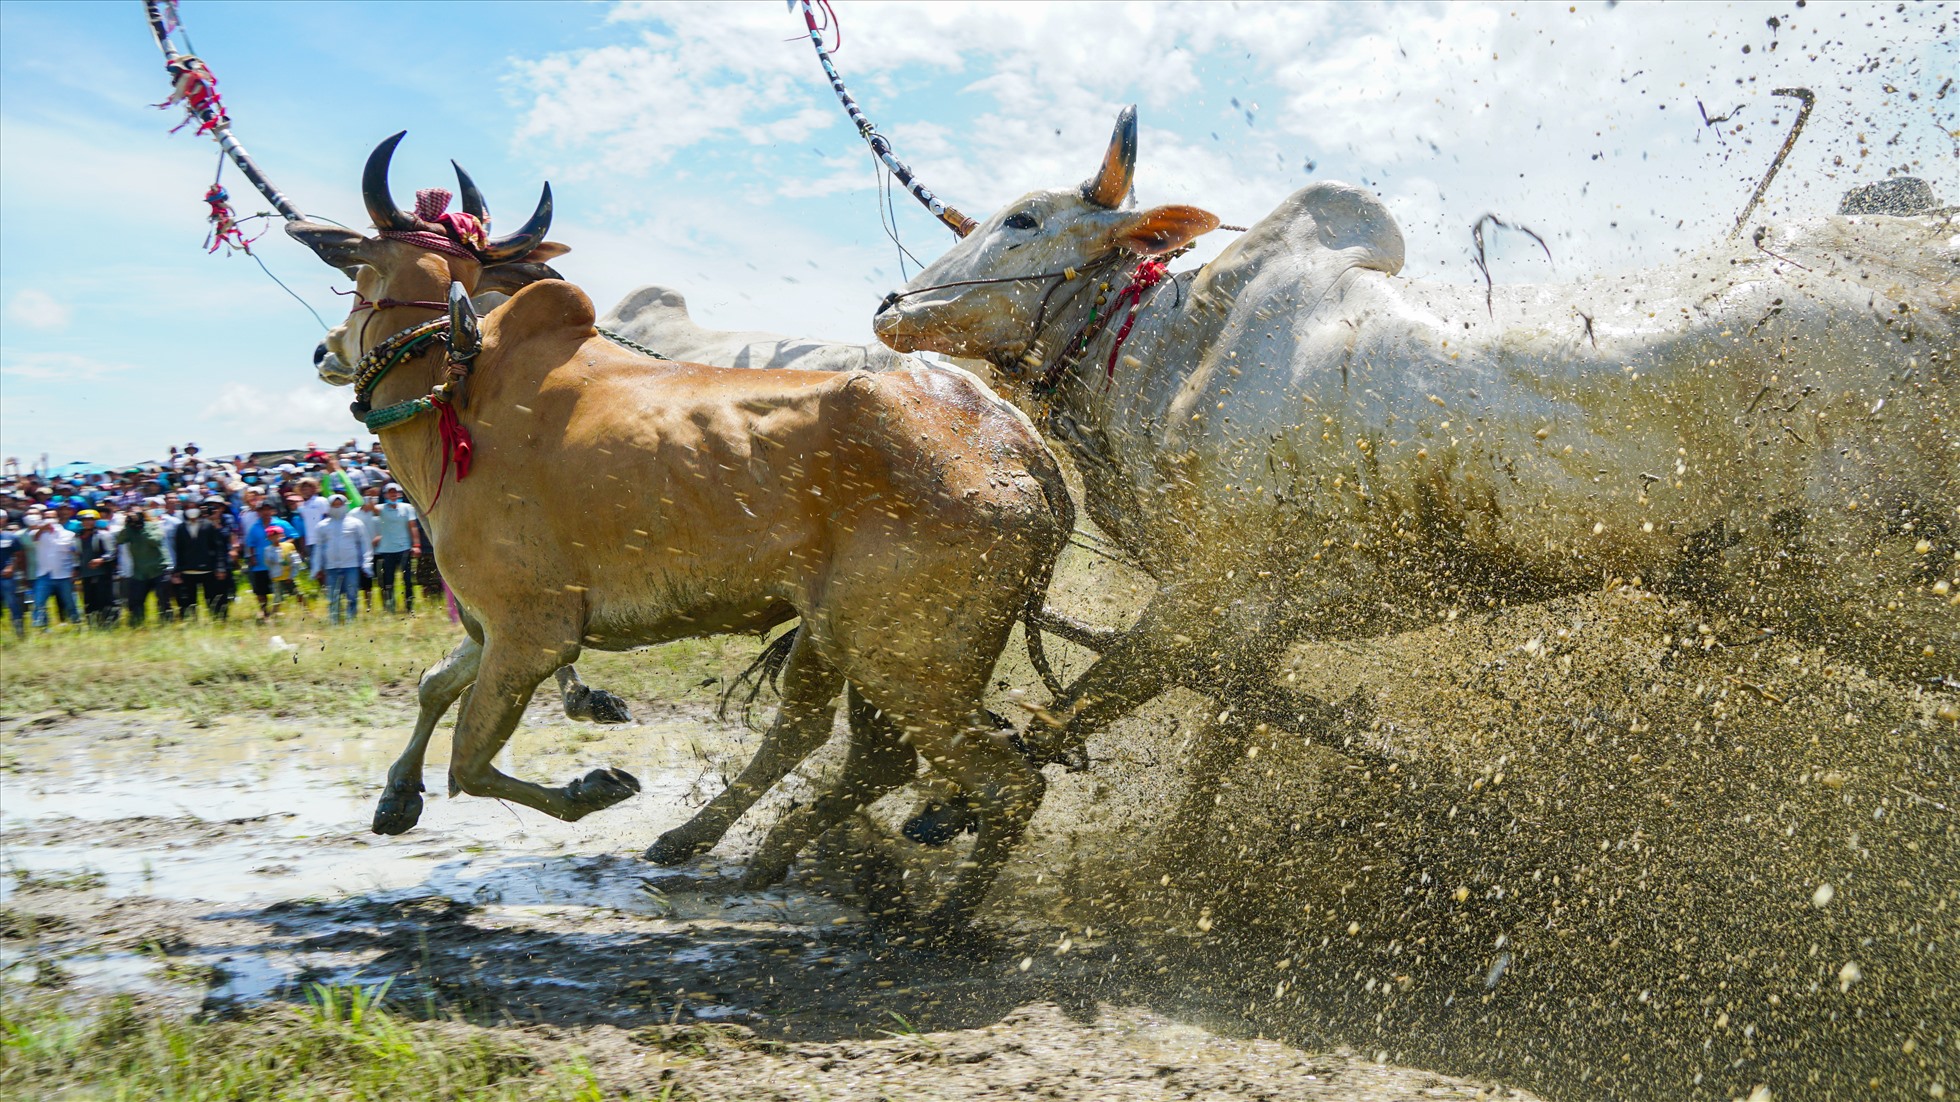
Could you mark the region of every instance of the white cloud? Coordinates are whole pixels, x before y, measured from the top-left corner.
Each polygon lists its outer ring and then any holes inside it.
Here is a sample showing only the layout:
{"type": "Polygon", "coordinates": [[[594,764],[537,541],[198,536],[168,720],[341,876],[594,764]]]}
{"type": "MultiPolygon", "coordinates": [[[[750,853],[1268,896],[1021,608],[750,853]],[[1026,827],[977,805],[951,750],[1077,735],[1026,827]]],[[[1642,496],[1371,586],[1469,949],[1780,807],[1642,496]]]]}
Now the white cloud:
{"type": "Polygon", "coordinates": [[[5,310],[6,321],[33,330],[56,332],[66,328],[70,320],[70,311],[66,305],[47,292],[39,289],[29,288],[17,292],[8,300],[5,310]]]}
{"type": "MultiPolygon", "coordinates": [[[[1954,96],[1936,101],[1937,78],[1960,61],[1943,12],[1775,4],[1703,5],[1694,19],[1635,5],[1411,5],[1340,7],[1290,5],[893,3],[841,5],[845,45],[836,62],[861,104],[931,189],[976,216],[1029,189],[1070,184],[1094,167],[1116,105],[1141,103],[1140,198],[1199,201],[1236,223],[1259,218],[1299,185],[1333,176],[1376,188],[1405,225],[1412,273],[1467,278],[1468,225],[1487,210],[1533,225],[1550,237],[1562,277],[1658,261],[1726,232],[1787,129],[1792,110],[1770,90],[1798,83],[1817,90],[1820,106],[1763,208],[1767,217],[1828,212],[1842,189],[1905,167],[1953,187],[1954,96]],[[1700,125],[1697,98],[1718,112],[1743,103],[1742,131],[1719,136],[1700,125]]],[[[515,86],[533,93],[523,140],[547,138],[560,164],[594,183],[664,167],[660,196],[727,169],[728,148],[771,141],[799,148],[754,161],[751,184],[791,199],[868,191],[872,175],[794,18],[775,5],[699,6],[621,4],[610,18],[632,41],[547,56],[521,66],[515,86]]],[[[845,234],[870,241],[879,233],[868,215],[845,234]]],[[[647,179],[634,179],[640,203],[648,202],[647,179]]]]}
{"type": "Polygon", "coordinates": [[[205,408],[210,419],[230,429],[229,438],[249,440],[251,447],[289,446],[301,440],[338,441],[354,437],[367,438],[369,434],[347,412],[352,392],[315,382],[284,389],[273,389],[233,382],[220,387],[205,408]]]}
{"type": "Polygon", "coordinates": [[[134,371],[133,365],[105,361],[79,353],[67,352],[8,352],[0,353],[0,374],[27,381],[69,383],[98,381],[111,376],[134,371]]]}

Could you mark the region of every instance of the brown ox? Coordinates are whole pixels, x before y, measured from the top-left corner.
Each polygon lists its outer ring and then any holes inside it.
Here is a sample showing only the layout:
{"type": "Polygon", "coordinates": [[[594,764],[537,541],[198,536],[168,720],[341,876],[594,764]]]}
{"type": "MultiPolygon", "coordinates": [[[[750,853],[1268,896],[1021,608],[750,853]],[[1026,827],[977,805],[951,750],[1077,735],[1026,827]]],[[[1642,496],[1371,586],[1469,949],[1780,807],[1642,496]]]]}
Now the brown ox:
{"type": "MultiPolygon", "coordinates": [[[[1073,517],[1057,465],[1027,424],[962,375],[928,370],[867,374],[717,368],[649,359],[598,336],[592,302],[572,284],[550,279],[525,287],[481,321],[481,351],[456,406],[473,442],[475,466],[465,480],[448,467],[436,417],[427,414],[381,430],[393,472],[419,505],[443,555],[445,579],[481,630],[482,660],[457,722],[450,783],[465,793],[514,800],[570,822],[633,795],[639,782],[617,769],[600,769],[559,788],[520,781],[492,767],[538,683],[589,647],[615,651],[710,633],[755,632],[800,616],[802,623],[782,674],[783,705],[762,749],[733,788],[761,791],[753,774],[828,738],[833,702],[847,678],[882,717],[853,739],[841,780],[814,803],[784,815],[751,860],[747,885],[775,882],[809,841],[857,808],[912,779],[919,756],[966,792],[981,822],[973,853],[935,916],[941,926],[966,920],[1038,805],[1043,779],[991,726],[980,698],[1015,619],[1038,604],[1073,517]]],[[[372,314],[341,330],[334,353],[353,364],[424,321],[454,283],[470,293],[503,264],[549,259],[549,193],[520,233],[468,247],[454,229],[401,212],[387,192],[386,172],[398,135],[371,154],[362,190],[380,236],[304,221],[287,229],[330,265],[352,272],[372,314]]],[[[410,354],[370,388],[377,409],[427,396],[445,379],[443,355],[410,354]]],[[[464,177],[466,207],[483,205],[464,177]]]]}

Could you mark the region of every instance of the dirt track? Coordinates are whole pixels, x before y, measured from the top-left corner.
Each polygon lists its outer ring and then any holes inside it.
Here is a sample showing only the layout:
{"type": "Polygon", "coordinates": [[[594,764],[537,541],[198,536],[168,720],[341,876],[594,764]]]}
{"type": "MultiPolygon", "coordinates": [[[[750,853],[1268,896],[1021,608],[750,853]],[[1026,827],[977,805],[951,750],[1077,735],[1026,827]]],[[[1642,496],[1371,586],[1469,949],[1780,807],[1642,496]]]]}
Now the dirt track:
{"type": "Polygon", "coordinates": [[[393,731],[342,734],[315,725],[226,722],[205,730],[149,719],[48,716],[12,723],[5,744],[6,864],[0,952],[7,983],[79,997],[124,990],[160,1007],[230,1014],[267,1001],[299,1000],[307,983],[373,984],[389,978],[395,1006],[428,1007],[524,1036],[537,1053],[584,1054],[608,1088],[654,1095],[671,1079],[689,1096],[726,1100],[996,1098],[1008,1092],[1060,1099],[1392,1099],[1532,1096],[1400,1066],[1344,1050],[1309,1052],[1258,1036],[1223,1000],[1168,987],[1132,941],[1013,917],[956,953],[920,953],[892,943],[857,912],[848,878],[823,872],[872,839],[868,823],[841,832],[783,891],[735,893],[732,858],[669,871],[639,862],[636,850],[719,781],[710,765],[740,754],[739,738],[694,711],[666,711],[643,727],[600,734],[534,708],[520,772],[568,775],[600,746],[607,761],[637,768],[649,791],[627,808],[571,826],[486,801],[433,798],[420,828],[397,840],[366,833],[373,784],[399,736],[393,731]]]}
{"type": "Polygon", "coordinates": [[[1960,800],[1960,692],[1875,679],[1820,649],[1625,589],[1468,614],[1389,639],[1300,647],[1277,677],[1294,690],[1340,704],[1346,725],[1308,733],[1251,729],[1194,695],[1176,692],[1093,739],[1090,772],[1052,775],[1048,800],[982,917],[987,935],[953,953],[921,954],[865,920],[849,868],[906,869],[916,898],[961,855],[891,840],[910,802],[896,796],[829,838],[783,890],[743,895],[731,887],[744,852],[805,779],[761,804],[710,858],[687,869],[653,869],[636,854],[720,785],[757,737],[690,706],[633,701],[644,722],[626,730],[574,725],[536,705],[505,769],[558,780],[601,764],[628,767],[647,784],[640,798],[569,826],[489,801],[441,798],[439,753],[422,826],[395,840],[365,832],[377,783],[406,730],[406,716],[373,730],[239,720],[204,729],[137,716],[16,718],[4,727],[6,978],[78,993],[119,989],[213,1011],[295,997],[304,982],[395,982],[392,998],[522,1027],[527,1043],[589,1050],[609,1083],[636,1089],[668,1073],[704,1097],[978,1098],[1005,1081],[1064,1098],[1145,1098],[1421,1097],[1503,1080],[1554,1098],[1866,1098],[1928,1098],[1960,1088],[1960,800]]]}

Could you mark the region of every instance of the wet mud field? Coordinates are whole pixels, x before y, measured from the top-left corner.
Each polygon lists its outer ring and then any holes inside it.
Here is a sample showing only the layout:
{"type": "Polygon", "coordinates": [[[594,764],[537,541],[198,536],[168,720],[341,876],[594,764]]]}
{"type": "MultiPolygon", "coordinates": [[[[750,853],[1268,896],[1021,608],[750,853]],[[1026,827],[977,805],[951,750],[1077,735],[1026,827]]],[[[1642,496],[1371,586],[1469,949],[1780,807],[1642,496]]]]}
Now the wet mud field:
{"type": "Polygon", "coordinates": [[[1048,800],[965,945],[923,952],[867,916],[897,890],[920,902],[962,856],[895,839],[917,795],[897,794],[826,838],[780,889],[745,894],[734,881],[761,828],[836,763],[836,745],[756,808],[708,858],[666,870],[637,855],[719,789],[759,736],[696,705],[632,699],[638,724],[615,729],[576,724],[535,703],[502,769],[558,781],[600,764],[632,770],[646,786],[636,799],[572,825],[491,801],[442,796],[445,737],[435,743],[422,824],[397,839],[367,833],[373,798],[412,717],[353,730],[316,720],[221,719],[207,726],[135,713],[25,716],[6,720],[0,791],[6,858],[0,951],[7,989],[76,998],[128,991],[157,1006],[221,1016],[303,999],[308,984],[389,985],[391,1006],[512,1037],[538,1053],[581,1053],[611,1092],[719,1099],[1947,1098],[1960,1082],[1960,693],[1948,680],[1909,685],[1871,677],[1825,651],[1623,587],[1537,605],[1462,613],[1390,639],[1299,646],[1274,678],[1293,691],[1340,704],[1342,725],[1303,733],[1250,727],[1199,696],[1175,693],[1096,737],[1088,773],[1051,771],[1048,800]]]}
{"type": "Polygon", "coordinates": [[[1009,919],[954,952],[907,951],[866,920],[849,877],[830,872],[842,848],[875,842],[872,823],[841,831],[780,890],[743,894],[732,887],[752,829],[689,868],[663,869],[639,860],[638,850],[720,787],[720,769],[739,764],[755,736],[696,709],[666,711],[635,701],[646,720],[625,729],[581,726],[534,705],[514,771],[552,776],[600,759],[635,769],[647,788],[633,803],[573,825],[488,801],[442,797],[440,754],[429,770],[430,804],[418,829],[397,839],[367,833],[376,785],[407,726],[349,732],[319,723],[222,720],[205,728],[157,717],[43,715],[8,722],[1,784],[7,877],[0,887],[0,962],[7,991],[76,1000],[122,992],[164,1012],[238,1016],[269,1003],[302,1003],[310,985],[387,986],[391,1006],[504,1034],[541,1056],[581,1056],[607,1090],[632,1096],[716,1099],[1087,1098],[1109,1099],[1530,1098],[1526,1092],[1401,1066],[1338,1046],[1310,1051],[1264,1037],[1225,1003],[1159,999],[1110,934],[1009,919]]]}

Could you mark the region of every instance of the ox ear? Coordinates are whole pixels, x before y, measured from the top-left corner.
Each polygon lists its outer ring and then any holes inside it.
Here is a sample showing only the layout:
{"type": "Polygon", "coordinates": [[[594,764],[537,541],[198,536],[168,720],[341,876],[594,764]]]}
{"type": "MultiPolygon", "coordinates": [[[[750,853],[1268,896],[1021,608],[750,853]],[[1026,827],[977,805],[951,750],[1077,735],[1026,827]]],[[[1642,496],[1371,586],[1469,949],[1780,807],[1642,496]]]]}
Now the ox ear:
{"type": "Polygon", "coordinates": [[[535,282],[562,279],[562,275],[546,264],[533,262],[527,259],[486,266],[475,286],[474,293],[479,295],[493,292],[508,296],[535,282]]]}
{"type": "Polygon", "coordinates": [[[303,220],[286,222],[284,229],[289,235],[313,251],[318,257],[331,266],[350,273],[356,268],[368,262],[366,249],[370,242],[363,234],[346,228],[303,220]]]}
{"type": "Polygon", "coordinates": [[[1138,255],[1158,255],[1172,251],[1217,228],[1221,222],[1216,216],[1199,208],[1185,205],[1167,205],[1140,212],[1114,229],[1115,243],[1138,255]]]}
{"type": "Polygon", "coordinates": [[[544,262],[570,252],[570,247],[559,243],[546,241],[541,243],[518,260],[486,264],[476,286],[476,293],[495,292],[511,296],[526,286],[544,280],[558,280],[564,277],[544,262]]]}

